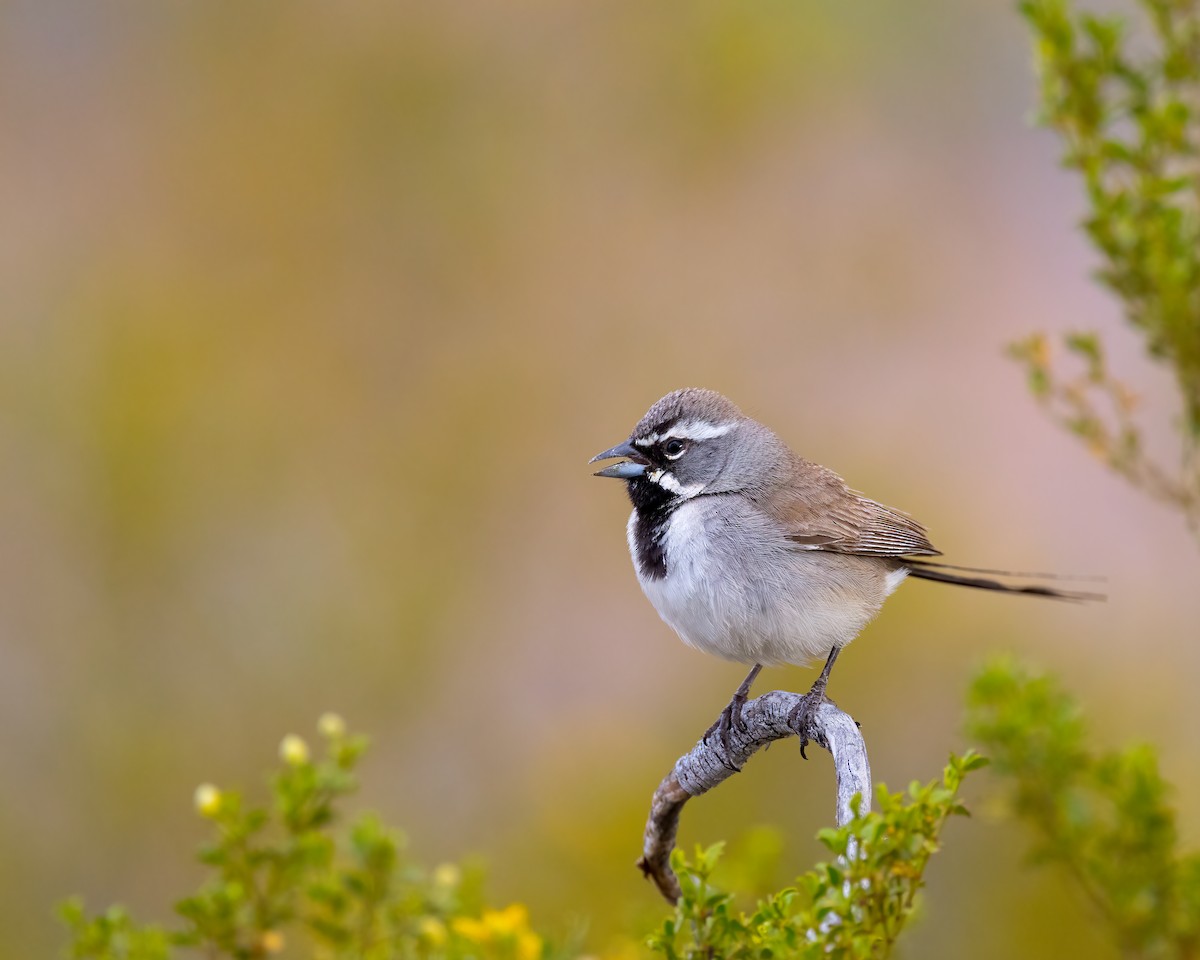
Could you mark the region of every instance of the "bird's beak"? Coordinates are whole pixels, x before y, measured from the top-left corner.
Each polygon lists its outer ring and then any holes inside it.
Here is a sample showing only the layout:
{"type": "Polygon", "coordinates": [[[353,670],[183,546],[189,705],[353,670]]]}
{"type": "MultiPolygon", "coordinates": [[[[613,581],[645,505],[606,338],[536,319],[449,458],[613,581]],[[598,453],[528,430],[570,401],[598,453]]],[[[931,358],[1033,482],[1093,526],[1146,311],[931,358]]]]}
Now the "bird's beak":
{"type": "Polygon", "coordinates": [[[628,480],[643,476],[645,472],[646,464],[643,455],[629,441],[625,441],[594,456],[588,463],[617,458],[629,458],[624,461],[597,471],[594,476],[628,480]]]}

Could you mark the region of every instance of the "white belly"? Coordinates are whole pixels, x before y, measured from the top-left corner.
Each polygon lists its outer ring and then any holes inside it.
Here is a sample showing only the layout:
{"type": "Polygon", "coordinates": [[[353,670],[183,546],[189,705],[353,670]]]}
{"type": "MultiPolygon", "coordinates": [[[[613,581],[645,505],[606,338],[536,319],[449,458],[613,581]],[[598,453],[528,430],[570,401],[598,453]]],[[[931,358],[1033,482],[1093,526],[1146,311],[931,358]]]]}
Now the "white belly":
{"type": "MultiPolygon", "coordinates": [[[[825,658],[832,648],[847,645],[876,613],[885,598],[903,578],[903,573],[890,573],[873,559],[797,550],[768,519],[750,510],[730,510],[727,500],[716,510],[702,499],[681,505],[672,515],[663,539],[667,571],[662,579],[649,578],[637,569],[640,586],[661,617],[691,646],[717,656],[746,663],[803,664],[825,658]]],[[[635,516],[631,516],[628,531],[631,551],[637,568],[634,534],[635,516]]]]}

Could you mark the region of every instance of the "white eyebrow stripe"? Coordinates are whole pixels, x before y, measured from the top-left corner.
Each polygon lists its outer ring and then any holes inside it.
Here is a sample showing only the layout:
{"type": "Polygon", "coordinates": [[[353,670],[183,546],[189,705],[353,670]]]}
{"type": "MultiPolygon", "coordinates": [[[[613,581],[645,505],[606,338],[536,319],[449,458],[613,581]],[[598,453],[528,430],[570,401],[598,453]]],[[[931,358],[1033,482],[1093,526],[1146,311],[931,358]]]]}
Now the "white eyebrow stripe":
{"type": "Polygon", "coordinates": [[[670,472],[661,469],[657,469],[647,474],[647,478],[665,489],[686,499],[690,499],[703,491],[705,485],[701,483],[686,485],[680,483],[670,472]]]}
{"type": "Polygon", "coordinates": [[[699,441],[723,436],[736,426],[735,422],[713,423],[708,421],[690,420],[673,425],[661,434],[653,433],[645,437],[639,438],[632,441],[636,446],[647,447],[666,439],[675,439],[699,441]]]}

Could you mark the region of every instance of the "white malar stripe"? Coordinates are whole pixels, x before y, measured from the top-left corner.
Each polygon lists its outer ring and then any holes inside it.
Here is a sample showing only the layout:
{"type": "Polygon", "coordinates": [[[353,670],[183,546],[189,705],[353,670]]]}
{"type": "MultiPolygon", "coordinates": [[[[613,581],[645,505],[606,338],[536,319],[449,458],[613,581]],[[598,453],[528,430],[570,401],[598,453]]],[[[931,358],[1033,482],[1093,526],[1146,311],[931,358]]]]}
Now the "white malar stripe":
{"type": "Polygon", "coordinates": [[[662,433],[653,433],[645,437],[635,439],[633,443],[638,446],[649,447],[665,439],[675,439],[699,441],[723,436],[735,427],[736,423],[732,422],[714,423],[706,421],[691,420],[678,423],[662,433]]]}
{"type": "Polygon", "coordinates": [[[673,474],[661,469],[656,469],[646,475],[649,480],[659,485],[668,491],[689,500],[703,491],[705,484],[693,484],[685,485],[680,483],[673,474]]]}

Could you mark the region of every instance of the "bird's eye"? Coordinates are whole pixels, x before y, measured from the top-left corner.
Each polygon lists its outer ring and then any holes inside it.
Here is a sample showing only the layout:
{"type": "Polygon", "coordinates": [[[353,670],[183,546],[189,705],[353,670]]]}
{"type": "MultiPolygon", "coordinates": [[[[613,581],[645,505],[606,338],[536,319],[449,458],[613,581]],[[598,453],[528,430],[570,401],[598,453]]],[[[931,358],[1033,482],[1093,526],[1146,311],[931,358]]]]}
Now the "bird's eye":
{"type": "Polygon", "coordinates": [[[670,459],[678,459],[686,449],[686,445],[682,440],[675,438],[667,440],[663,445],[663,453],[670,459]]]}

